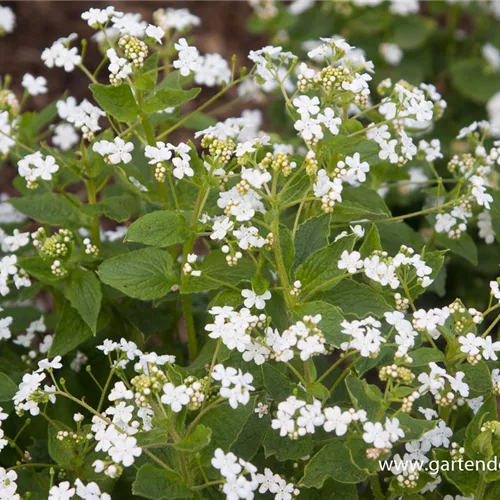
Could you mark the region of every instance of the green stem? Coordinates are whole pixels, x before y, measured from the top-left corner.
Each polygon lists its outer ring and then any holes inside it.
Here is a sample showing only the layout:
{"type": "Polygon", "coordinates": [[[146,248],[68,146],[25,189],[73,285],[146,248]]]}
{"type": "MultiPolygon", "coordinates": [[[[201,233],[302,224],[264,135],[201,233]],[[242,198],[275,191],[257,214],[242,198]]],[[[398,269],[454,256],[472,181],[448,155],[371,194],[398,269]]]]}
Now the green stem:
{"type": "MultiPolygon", "coordinates": [[[[95,215],[92,220],[91,233],[92,243],[98,246],[100,245],[99,215],[95,215]]],[[[88,197],[88,201],[89,205],[95,205],[97,202],[97,194],[96,187],[92,179],[90,179],[85,182],[87,190],[88,197]]]]}
{"type": "Polygon", "coordinates": [[[192,302],[191,295],[183,294],[182,297],[182,302],[183,312],[185,323],[188,340],[188,352],[190,360],[193,361],[195,360],[198,354],[198,345],[196,336],[196,332],[194,324],[192,302]]]}

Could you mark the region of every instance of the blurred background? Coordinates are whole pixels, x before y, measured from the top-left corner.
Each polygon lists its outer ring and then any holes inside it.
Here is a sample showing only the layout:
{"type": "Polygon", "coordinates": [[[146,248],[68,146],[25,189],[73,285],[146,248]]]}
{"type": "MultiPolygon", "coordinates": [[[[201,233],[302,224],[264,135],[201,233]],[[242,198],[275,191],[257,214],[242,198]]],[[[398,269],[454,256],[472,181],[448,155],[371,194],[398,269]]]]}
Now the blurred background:
{"type": "MultiPolygon", "coordinates": [[[[259,48],[265,44],[265,38],[250,34],[245,28],[248,18],[253,11],[247,1],[108,1],[104,2],[86,1],[2,1],[0,5],[9,6],[16,14],[16,28],[13,33],[0,38],[0,75],[12,74],[15,90],[21,90],[20,83],[25,72],[43,76],[48,80],[49,93],[34,98],[35,107],[43,107],[70,87],[72,96],[80,98],[89,96],[87,78],[79,71],[68,73],[61,70],[52,70],[44,66],[40,57],[42,50],[57,39],[76,31],[82,38],[89,38],[95,33],[80,16],[82,12],[92,7],[101,7],[112,5],[120,11],[140,13],[146,21],[152,22],[152,14],[157,9],[166,7],[177,8],[187,8],[194,14],[201,18],[201,24],[189,32],[196,37],[196,46],[203,52],[217,52],[229,59],[235,54],[241,66],[245,64],[248,51],[253,48],[259,48]]],[[[88,67],[95,68],[101,59],[96,44],[90,43],[85,61],[88,67]]]]}

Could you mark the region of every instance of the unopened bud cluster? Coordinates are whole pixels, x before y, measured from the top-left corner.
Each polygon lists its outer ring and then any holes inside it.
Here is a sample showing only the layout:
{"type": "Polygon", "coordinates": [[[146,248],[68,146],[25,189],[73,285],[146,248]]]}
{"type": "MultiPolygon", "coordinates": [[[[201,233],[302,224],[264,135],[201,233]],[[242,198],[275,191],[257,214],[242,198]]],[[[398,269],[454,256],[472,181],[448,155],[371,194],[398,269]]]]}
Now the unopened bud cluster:
{"type": "Polygon", "coordinates": [[[148,49],[146,44],[142,41],[135,37],[129,35],[125,35],[119,40],[118,44],[120,48],[124,51],[125,55],[132,63],[135,68],[138,69],[142,67],[146,58],[148,54],[148,49]]]}

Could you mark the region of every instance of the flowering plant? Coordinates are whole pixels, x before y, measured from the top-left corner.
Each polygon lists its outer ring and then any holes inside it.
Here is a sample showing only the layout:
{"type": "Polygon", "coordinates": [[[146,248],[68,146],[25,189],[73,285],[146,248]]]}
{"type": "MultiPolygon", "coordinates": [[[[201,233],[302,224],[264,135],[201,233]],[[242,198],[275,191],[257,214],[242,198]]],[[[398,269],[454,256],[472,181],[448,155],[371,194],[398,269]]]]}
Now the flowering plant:
{"type": "Polygon", "coordinates": [[[25,75],[21,100],[5,78],[0,94],[0,148],[9,169],[18,168],[14,184],[20,196],[2,196],[0,282],[3,309],[0,321],[0,498],[103,499],[115,498],[340,499],[498,498],[498,470],[455,470],[453,464],[468,460],[491,460],[499,455],[500,428],[495,399],[500,392],[500,343],[495,338],[500,302],[500,285],[496,279],[500,157],[499,128],[485,120],[460,128],[447,159],[432,131],[446,111],[446,102],[434,85],[385,78],[373,86],[374,65],[342,38],[321,38],[304,60],[276,45],[250,51],[248,70],[215,54],[203,54],[185,37],[201,20],[186,10],[160,9],[153,14],[154,25],[109,7],[85,11],[81,17],[95,30],[103,61],[95,68],[85,66],[86,41],[78,48],[76,34],[58,40],[41,54],[46,66],[85,73],[92,97],[81,101],[65,95],[38,113],[24,110],[30,96],[46,92],[45,78],[25,75]],[[204,110],[235,87],[241,97],[269,95],[284,109],[282,133],[264,133],[258,109],[218,122],[204,110]],[[221,87],[211,98],[199,100],[200,86],[221,87]],[[477,273],[466,287],[457,267],[477,273]],[[187,113],[180,107],[196,98],[199,106],[187,113]],[[440,473],[425,466],[439,459],[440,473]]]}

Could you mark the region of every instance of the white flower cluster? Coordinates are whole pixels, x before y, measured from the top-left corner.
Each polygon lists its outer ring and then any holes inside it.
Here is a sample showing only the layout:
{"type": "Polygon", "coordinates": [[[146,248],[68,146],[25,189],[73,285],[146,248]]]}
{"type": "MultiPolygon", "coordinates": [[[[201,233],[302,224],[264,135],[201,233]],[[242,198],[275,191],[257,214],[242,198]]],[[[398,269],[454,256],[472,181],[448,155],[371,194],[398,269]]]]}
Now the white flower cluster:
{"type": "MultiPolygon", "coordinates": [[[[321,330],[318,325],[321,320],[321,315],[307,316],[294,324],[280,334],[278,330],[267,327],[264,334],[254,337],[250,334],[257,328],[264,328],[268,321],[266,315],[262,314],[258,316],[252,315],[249,309],[245,308],[236,311],[231,307],[213,307],[209,312],[214,316],[214,323],[206,324],[205,329],[209,332],[209,337],[216,339],[221,339],[223,344],[231,350],[235,349],[242,353],[243,359],[248,362],[253,361],[258,365],[263,364],[267,359],[271,358],[279,362],[287,362],[294,358],[296,352],[298,352],[301,360],[305,361],[313,356],[326,353],[325,339],[321,330]]],[[[265,300],[258,297],[252,297],[252,300],[265,300]]]]}
{"type": "Polygon", "coordinates": [[[382,325],[381,322],[370,316],[360,321],[356,320],[349,322],[345,320],[341,323],[342,329],[342,333],[349,336],[350,340],[341,344],[341,349],[345,351],[353,349],[359,352],[362,357],[374,357],[379,353],[381,345],[386,342],[380,329],[382,325]]]}
{"type": "Polygon", "coordinates": [[[171,144],[158,141],[155,146],[146,146],[145,151],[145,155],[150,161],[148,163],[155,166],[155,177],[158,182],[162,182],[165,178],[167,170],[165,163],[170,162],[173,166],[172,174],[179,180],[185,177],[193,177],[194,171],[190,164],[191,158],[189,154],[191,147],[184,143],[179,143],[178,147],[171,144]]]}
{"type": "Polygon", "coordinates": [[[111,500],[111,496],[109,494],[101,492],[98,484],[94,482],[90,482],[85,485],[79,478],[74,481],[74,487],[71,487],[70,481],[64,481],[50,488],[48,500],[70,500],[76,494],[77,497],[85,500],[111,500]]]}
{"type": "Polygon", "coordinates": [[[429,362],[430,373],[423,372],[418,377],[418,381],[422,384],[419,388],[419,393],[424,394],[430,392],[439,406],[449,406],[455,404],[455,398],[457,394],[463,398],[469,396],[469,386],[464,380],[465,376],[465,372],[456,372],[454,376],[448,374],[446,370],[440,367],[434,362],[429,362]]]}
{"type": "MultiPolygon", "coordinates": [[[[404,431],[400,428],[400,421],[396,418],[390,418],[386,417],[384,424],[377,422],[366,421],[363,425],[363,440],[369,444],[373,444],[373,448],[377,450],[386,450],[392,448],[393,444],[404,437],[405,435],[404,431]]],[[[374,451],[372,448],[366,451],[368,458],[374,451]]]]}
{"type": "Polygon", "coordinates": [[[0,245],[3,252],[8,253],[13,253],[17,251],[21,248],[27,245],[30,241],[30,232],[21,233],[18,229],[14,229],[13,234],[8,236],[0,227],[0,245]]]}
{"type": "Polygon", "coordinates": [[[370,279],[379,283],[383,286],[390,286],[392,290],[401,287],[403,271],[407,271],[413,268],[416,274],[415,278],[418,285],[425,288],[431,285],[434,281],[429,277],[432,273],[432,268],[426,264],[420,255],[415,253],[414,250],[403,245],[397,255],[393,257],[389,257],[387,252],[375,251],[371,256],[361,260],[361,254],[357,251],[350,252],[346,250],[341,254],[341,258],[338,263],[338,269],[345,269],[348,273],[353,274],[361,270],[370,279]]]}
{"type": "Polygon", "coordinates": [[[225,495],[227,500],[252,500],[257,490],[261,494],[269,493],[273,495],[275,500],[290,500],[299,495],[299,491],[293,483],[289,483],[279,475],[273,473],[270,469],[266,468],[263,474],[257,473],[257,468],[252,464],[238,457],[230,452],[225,454],[222,449],[217,448],[211,461],[212,466],[219,471],[224,480],[222,491],[225,495]]]}
{"type": "Polygon", "coordinates": [[[15,288],[19,290],[23,287],[27,287],[31,286],[31,282],[24,270],[20,269],[16,266],[17,262],[17,258],[16,255],[6,255],[0,259],[0,296],[7,296],[10,292],[10,285],[13,281],[15,288]]]}
{"type": "MultiPolygon", "coordinates": [[[[9,470],[9,471],[2,467],[0,467],[0,497],[10,500],[21,500],[21,496],[17,493],[17,488],[18,486],[16,480],[19,478],[15,470],[9,470]]],[[[0,7],[0,19],[1,17],[2,7],[0,7]]]]}
{"type": "Polygon", "coordinates": [[[115,165],[121,163],[128,164],[132,159],[131,151],[135,148],[133,142],[125,142],[121,137],[115,137],[113,142],[102,140],[94,143],[92,147],[93,151],[104,157],[106,162],[115,165]]]}
{"type": "Polygon", "coordinates": [[[221,85],[224,81],[227,85],[231,79],[231,71],[227,62],[223,57],[216,53],[212,54],[200,55],[196,47],[189,46],[185,38],[181,38],[174,46],[178,53],[178,58],[173,62],[173,66],[178,69],[182,76],[188,76],[193,72],[195,82],[199,85],[204,85],[210,87],[221,85]]]}
{"type": "Polygon", "coordinates": [[[200,18],[197,16],[192,14],[189,10],[184,8],[180,9],[167,8],[165,9],[158,9],[153,14],[153,18],[156,24],[166,32],[173,30],[181,32],[186,30],[193,26],[199,26],[201,22],[200,18]]]}
{"type": "Polygon", "coordinates": [[[88,100],[84,99],[79,105],[75,98],[70,96],[65,100],[61,100],[57,102],[57,108],[59,117],[74,125],[76,128],[81,130],[85,139],[91,140],[94,138],[94,134],[100,130],[99,121],[100,118],[105,116],[105,112],[98,107],[91,104],[88,100]]]}
{"type": "Polygon", "coordinates": [[[272,429],[279,430],[281,438],[287,436],[291,439],[296,439],[307,434],[314,434],[317,427],[323,427],[325,432],[334,432],[338,436],[344,435],[348,430],[349,425],[354,422],[366,422],[367,418],[366,411],[362,410],[356,411],[352,408],[346,411],[342,411],[338,406],[330,407],[323,409],[320,402],[315,399],[309,404],[302,400],[298,399],[294,396],[290,396],[286,400],[279,403],[275,417],[271,422],[272,429]]]}
{"type": "Polygon", "coordinates": [[[76,47],[70,47],[71,42],[77,38],[77,34],[73,33],[67,37],[61,38],[54,42],[52,46],[43,50],[41,57],[45,65],[50,68],[57,67],[63,68],[67,72],[73,71],[76,66],[80,65],[82,60],[76,47]]]}
{"type": "Polygon", "coordinates": [[[40,179],[46,181],[52,181],[52,175],[59,171],[59,168],[54,157],[50,155],[44,156],[38,151],[36,152],[25,156],[20,160],[18,162],[18,171],[20,176],[26,179],[27,185],[30,188],[34,188],[38,186],[37,181],[40,179]]]}
{"type": "Polygon", "coordinates": [[[111,48],[106,51],[106,54],[110,62],[108,69],[110,73],[110,83],[113,85],[119,85],[133,72],[132,65],[127,59],[119,56],[118,55],[115,49],[111,48]]]}
{"type": "Polygon", "coordinates": [[[245,405],[249,402],[250,396],[250,392],[255,389],[251,384],[253,381],[253,376],[249,373],[242,373],[242,371],[231,367],[224,367],[221,363],[213,367],[212,378],[217,381],[220,382],[221,386],[219,393],[221,397],[228,399],[229,404],[235,410],[239,404],[245,405]]]}

